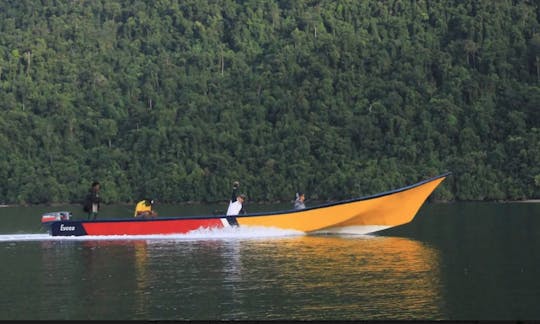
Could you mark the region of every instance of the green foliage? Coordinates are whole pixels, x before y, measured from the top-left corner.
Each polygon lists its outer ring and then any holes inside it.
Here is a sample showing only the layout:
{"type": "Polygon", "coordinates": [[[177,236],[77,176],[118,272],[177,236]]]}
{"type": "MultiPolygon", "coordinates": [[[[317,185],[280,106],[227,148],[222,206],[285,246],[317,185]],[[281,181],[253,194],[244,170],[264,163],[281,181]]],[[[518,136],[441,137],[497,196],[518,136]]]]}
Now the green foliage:
{"type": "Polygon", "coordinates": [[[437,200],[493,200],[539,198],[540,194],[540,8],[536,1],[477,2],[472,0],[449,2],[415,1],[188,1],[139,1],[119,2],[97,1],[5,1],[0,4],[0,174],[5,181],[0,188],[0,203],[48,203],[81,201],[93,179],[102,182],[104,202],[132,202],[148,195],[165,202],[228,200],[231,181],[240,180],[251,201],[291,200],[298,189],[306,192],[309,199],[340,199],[380,192],[403,186],[449,170],[454,174],[431,198],[437,200]]]}

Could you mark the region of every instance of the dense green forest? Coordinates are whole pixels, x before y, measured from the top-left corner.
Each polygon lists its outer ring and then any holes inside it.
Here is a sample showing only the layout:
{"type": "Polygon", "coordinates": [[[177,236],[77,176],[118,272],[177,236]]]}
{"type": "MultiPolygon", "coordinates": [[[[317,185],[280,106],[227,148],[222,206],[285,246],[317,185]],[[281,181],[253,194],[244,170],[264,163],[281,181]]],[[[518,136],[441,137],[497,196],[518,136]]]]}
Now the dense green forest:
{"type": "Polygon", "coordinates": [[[453,174],[431,195],[433,200],[507,200],[540,198],[540,6],[538,1],[316,0],[283,1],[111,0],[7,0],[0,2],[0,172],[0,202],[18,204],[77,202],[83,198],[93,180],[100,181],[105,202],[131,202],[147,195],[164,202],[227,201],[233,180],[239,180],[250,201],[291,200],[298,189],[306,192],[308,199],[331,200],[371,194],[404,186],[450,170],[453,174]]]}

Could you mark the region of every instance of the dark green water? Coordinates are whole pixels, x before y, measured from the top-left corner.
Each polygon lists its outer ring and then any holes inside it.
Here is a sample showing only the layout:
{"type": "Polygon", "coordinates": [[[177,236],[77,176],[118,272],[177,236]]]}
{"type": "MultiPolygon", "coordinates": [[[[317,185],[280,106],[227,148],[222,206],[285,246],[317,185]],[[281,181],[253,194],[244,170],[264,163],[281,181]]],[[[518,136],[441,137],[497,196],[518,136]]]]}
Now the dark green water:
{"type": "MultiPolygon", "coordinates": [[[[540,319],[540,281],[536,278],[540,265],[540,203],[457,203],[424,205],[412,223],[371,236],[305,236],[293,232],[259,228],[242,228],[200,232],[166,238],[142,239],[49,238],[39,227],[40,214],[47,211],[71,209],[79,211],[80,206],[0,208],[0,286],[0,319],[85,320],[134,320],[138,319],[165,320],[379,320],[386,319],[409,320],[525,320],[540,319]]],[[[180,214],[206,214],[223,206],[159,206],[161,216],[180,214]]],[[[123,212],[128,218],[133,210],[125,206],[106,206],[100,216],[105,218],[123,212]]],[[[250,206],[251,211],[277,209],[282,206],[250,206]]]]}

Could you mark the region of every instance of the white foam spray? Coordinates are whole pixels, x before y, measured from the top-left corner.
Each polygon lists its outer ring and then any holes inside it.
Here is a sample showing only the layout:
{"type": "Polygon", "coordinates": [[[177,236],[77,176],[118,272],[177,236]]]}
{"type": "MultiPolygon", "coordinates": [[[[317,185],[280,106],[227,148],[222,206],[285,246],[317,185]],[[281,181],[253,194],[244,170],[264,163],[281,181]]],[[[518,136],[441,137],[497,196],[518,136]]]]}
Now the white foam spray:
{"type": "Polygon", "coordinates": [[[204,240],[213,239],[217,240],[240,239],[254,239],[278,237],[298,236],[305,235],[304,232],[293,230],[287,230],[270,227],[248,226],[240,227],[210,228],[202,228],[191,231],[185,234],[165,234],[143,235],[119,235],[93,236],[89,235],[85,236],[51,236],[47,234],[4,234],[0,235],[0,242],[44,241],[76,241],[99,240],[179,240],[204,240]]]}

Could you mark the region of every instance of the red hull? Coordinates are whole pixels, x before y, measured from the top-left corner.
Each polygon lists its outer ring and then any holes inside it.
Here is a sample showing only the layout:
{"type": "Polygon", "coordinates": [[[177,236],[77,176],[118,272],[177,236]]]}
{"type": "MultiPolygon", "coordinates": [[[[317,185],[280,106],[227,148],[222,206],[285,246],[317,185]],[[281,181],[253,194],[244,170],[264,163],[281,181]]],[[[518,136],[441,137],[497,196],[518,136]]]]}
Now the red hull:
{"type": "Polygon", "coordinates": [[[222,228],[226,226],[230,226],[225,218],[195,218],[189,219],[183,218],[143,219],[139,220],[129,219],[124,220],[82,221],[61,221],[51,222],[50,227],[50,233],[54,236],[71,236],[94,235],[143,235],[176,234],[183,234],[201,228],[222,228]]]}
{"type": "Polygon", "coordinates": [[[222,228],[223,226],[221,219],[202,219],[200,220],[192,219],[186,220],[157,220],[147,221],[106,223],[98,222],[92,222],[84,223],[83,226],[88,236],[89,235],[140,235],[163,234],[178,234],[185,233],[200,228],[222,228]]]}

